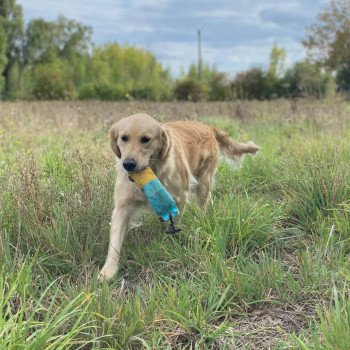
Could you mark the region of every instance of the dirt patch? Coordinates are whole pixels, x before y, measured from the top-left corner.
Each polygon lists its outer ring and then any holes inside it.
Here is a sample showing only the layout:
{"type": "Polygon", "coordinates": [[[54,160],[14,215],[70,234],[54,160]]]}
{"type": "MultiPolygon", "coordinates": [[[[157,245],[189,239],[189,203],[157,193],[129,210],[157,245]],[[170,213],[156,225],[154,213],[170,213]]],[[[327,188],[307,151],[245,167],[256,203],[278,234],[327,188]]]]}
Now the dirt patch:
{"type": "Polygon", "coordinates": [[[260,349],[258,350],[270,349],[280,342],[288,339],[292,333],[299,334],[306,331],[309,328],[310,322],[315,316],[315,303],[308,302],[302,305],[296,305],[286,308],[279,305],[270,304],[262,305],[246,315],[232,319],[233,326],[230,330],[235,336],[235,344],[231,349],[260,349]]]}
{"type": "MultiPolygon", "coordinates": [[[[199,346],[197,343],[200,337],[199,333],[186,331],[180,328],[176,328],[172,331],[164,334],[168,340],[172,349],[192,349],[196,343],[199,349],[206,349],[219,350],[223,349],[232,350],[265,350],[272,349],[283,342],[290,343],[290,338],[292,334],[298,335],[302,333],[306,333],[315,317],[316,313],[316,300],[311,300],[300,305],[295,305],[287,307],[273,304],[267,304],[261,305],[245,315],[232,318],[228,323],[230,324],[221,335],[212,341],[208,337],[208,344],[201,342],[199,346]]],[[[210,327],[213,334],[222,326],[220,324],[210,327]]]]}

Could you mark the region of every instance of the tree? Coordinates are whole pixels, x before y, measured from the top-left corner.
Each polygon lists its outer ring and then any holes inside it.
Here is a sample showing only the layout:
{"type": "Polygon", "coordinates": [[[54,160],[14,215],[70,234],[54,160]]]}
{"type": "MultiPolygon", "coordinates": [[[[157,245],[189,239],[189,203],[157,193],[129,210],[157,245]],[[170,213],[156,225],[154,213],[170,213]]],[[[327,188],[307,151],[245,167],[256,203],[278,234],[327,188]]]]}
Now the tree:
{"type": "Polygon", "coordinates": [[[91,38],[91,28],[73,20],[61,16],[55,21],[48,21],[41,19],[35,19],[29,22],[25,34],[25,38],[23,44],[23,59],[25,75],[23,76],[21,85],[26,88],[19,92],[19,97],[28,96],[40,99],[71,99],[75,97],[79,86],[86,82],[87,65],[92,45],[91,38]]]}
{"type": "Polygon", "coordinates": [[[228,77],[226,73],[218,71],[215,66],[211,66],[207,64],[202,64],[201,74],[201,78],[199,79],[197,66],[195,64],[191,64],[186,75],[183,76],[182,79],[177,82],[174,90],[174,94],[177,99],[206,100],[216,101],[219,100],[227,100],[231,95],[231,91],[228,77]]]}
{"type": "Polygon", "coordinates": [[[285,72],[285,67],[286,53],[285,49],[277,47],[278,46],[274,45],[271,50],[270,55],[270,60],[268,70],[266,74],[266,78],[264,92],[264,96],[268,98],[281,96],[281,91],[280,82],[282,77],[285,72]]]}
{"type": "Polygon", "coordinates": [[[264,73],[261,69],[257,68],[252,68],[247,71],[237,74],[233,82],[232,83],[232,87],[235,94],[237,98],[248,99],[261,99],[264,97],[265,81],[265,77],[264,73]]]}
{"type": "Polygon", "coordinates": [[[208,84],[209,88],[209,99],[212,101],[223,101],[228,99],[231,98],[231,89],[228,77],[226,73],[221,72],[214,70],[211,74],[209,78],[208,84]]]}
{"type": "Polygon", "coordinates": [[[89,80],[80,89],[79,94],[79,98],[83,99],[90,98],[98,98],[106,100],[112,100],[129,99],[133,98],[138,99],[163,100],[168,98],[170,93],[170,76],[168,71],[164,69],[154,56],[148,51],[128,46],[123,47],[115,43],[103,46],[94,50],[89,67],[89,80]]]}
{"type": "Polygon", "coordinates": [[[316,97],[323,97],[330,94],[335,91],[334,86],[334,82],[331,74],[323,73],[319,67],[308,62],[298,62],[290,69],[286,73],[283,79],[282,84],[285,88],[287,96],[298,97],[307,97],[311,96],[316,97]]]}
{"type": "Polygon", "coordinates": [[[277,80],[283,75],[285,66],[286,54],[286,53],[285,49],[277,47],[278,46],[274,45],[271,50],[270,55],[270,60],[267,75],[269,77],[273,80],[277,80]]]}
{"type": "Polygon", "coordinates": [[[5,33],[1,25],[0,26],[0,73],[0,97],[3,90],[3,77],[1,73],[3,72],[5,68],[7,63],[6,50],[6,40],[5,33]]]}
{"type": "Polygon", "coordinates": [[[1,61],[4,62],[4,57],[1,58],[1,50],[5,52],[6,60],[4,66],[1,71],[1,74],[5,83],[5,96],[11,95],[10,86],[10,73],[13,66],[16,62],[18,63],[21,59],[21,53],[23,33],[23,18],[22,7],[16,4],[16,0],[0,0],[0,69],[1,67],[1,61]]]}
{"type": "Polygon", "coordinates": [[[174,97],[178,100],[194,101],[196,102],[205,99],[205,94],[204,90],[203,83],[199,82],[198,79],[194,79],[191,77],[186,77],[176,82],[173,93],[174,93],[174,97]]]}
{"type": "Polygon", "coordinates": [[[316,23],[308,28],[308,37],[302,42],[307,49],[309,61],[337,72],[337,79],[338,83],[343,83],[350,84],[350,0],[330,0],[329,4],[319,15],[316,23]]]}
{"type": "Polygon", "coordinates": [[[23,50],[24,54],[24,62],[29,65],[47,63],[53,62],[57,57],[62,59],[71,60],[77,57],[81,57],[88,54],[92,45],[91,38],[92,29],[76,21],[60,16],[57,20],[53,22],[40,19],[35,19],[29,22],[26,31],[23,50]]]}
{"type": "Polygon", "coordinates": [[[76,87],[72,79],[70,63],[63,60],[58,59],[52,62],[44,64],[38,64],[34,70],[34,79],[32,89],[33,97],[37,99],[51,100],[58,100],[73,99],[75,96],[76,87]]]}

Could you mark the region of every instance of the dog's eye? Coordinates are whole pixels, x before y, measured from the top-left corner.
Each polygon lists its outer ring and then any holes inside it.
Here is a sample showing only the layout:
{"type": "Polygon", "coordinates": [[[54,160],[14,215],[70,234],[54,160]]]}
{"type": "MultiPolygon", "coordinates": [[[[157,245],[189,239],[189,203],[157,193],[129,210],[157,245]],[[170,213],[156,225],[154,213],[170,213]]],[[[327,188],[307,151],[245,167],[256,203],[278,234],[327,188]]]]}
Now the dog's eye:
{"type": "Polygon", "coordinates": [[[145,144],[149,142],[150,140],[150,138],[146,136],[142,136],[140,140],[142,144],[145,144]]]}
{"type": "Polygon", "coordinates": [[[129,138],[127,137],[129,136],[123,135],[121,138],[123,142],[127,142],[129,138]]]}

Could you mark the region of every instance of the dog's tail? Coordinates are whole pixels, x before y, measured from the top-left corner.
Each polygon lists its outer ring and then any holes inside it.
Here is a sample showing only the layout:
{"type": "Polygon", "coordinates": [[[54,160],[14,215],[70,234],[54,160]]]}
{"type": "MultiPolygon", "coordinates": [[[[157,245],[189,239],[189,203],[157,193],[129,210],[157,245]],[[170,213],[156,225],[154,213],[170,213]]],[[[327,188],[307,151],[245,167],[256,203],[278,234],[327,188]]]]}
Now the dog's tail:
{"type": "Polygon", "coordinates": [[[240,143],[230,138],[227,133],[217,128],[213,128],[215,138],[220,146],[221,153],[225,156],[231,159],[235,160],[239,160],[247,154],[256,154],[260,148],[252,141],[245,143],[240,143]]]}

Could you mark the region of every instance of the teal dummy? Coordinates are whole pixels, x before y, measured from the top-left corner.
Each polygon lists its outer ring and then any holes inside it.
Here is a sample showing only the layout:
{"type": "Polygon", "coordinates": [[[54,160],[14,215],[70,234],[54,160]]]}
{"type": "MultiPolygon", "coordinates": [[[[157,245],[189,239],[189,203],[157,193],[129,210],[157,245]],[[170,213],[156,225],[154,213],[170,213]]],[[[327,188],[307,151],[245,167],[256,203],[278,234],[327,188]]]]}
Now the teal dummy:
{"type": "Polygon", "coordinates": [[[130,179],[136,183],[142,191],[150,205],[161,221],[170,221],[171,226],[167,233],[171,233],[173,234],[180,231],[181,229],[175,227],[173,220],[174,217],[179,214],[179,211],[174,200],[169,193],[164,187],[154,173],[150,167],[147,168],[139,172],[133,172],[129,173],[130,179]]]}

